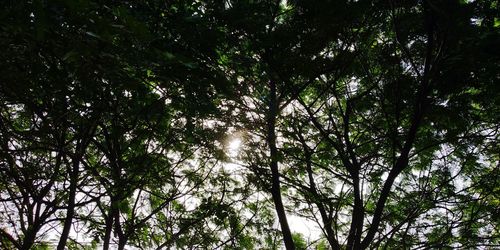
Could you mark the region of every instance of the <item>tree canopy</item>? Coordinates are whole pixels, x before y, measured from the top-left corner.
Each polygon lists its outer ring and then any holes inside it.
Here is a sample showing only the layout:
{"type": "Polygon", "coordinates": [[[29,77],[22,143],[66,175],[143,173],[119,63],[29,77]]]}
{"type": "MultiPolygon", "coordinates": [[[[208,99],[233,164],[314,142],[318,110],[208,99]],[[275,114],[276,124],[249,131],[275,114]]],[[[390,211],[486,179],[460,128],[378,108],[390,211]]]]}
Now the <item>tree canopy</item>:
{"type": "Polygon", "coordinates": [[[410,249],[500,248],[500,49],[500,4],[498,0],[378,1],[283,0],[167,1],[25,0],[4,2],[0,11],[0,208],[0,247],[6,249],[410,249]]]}

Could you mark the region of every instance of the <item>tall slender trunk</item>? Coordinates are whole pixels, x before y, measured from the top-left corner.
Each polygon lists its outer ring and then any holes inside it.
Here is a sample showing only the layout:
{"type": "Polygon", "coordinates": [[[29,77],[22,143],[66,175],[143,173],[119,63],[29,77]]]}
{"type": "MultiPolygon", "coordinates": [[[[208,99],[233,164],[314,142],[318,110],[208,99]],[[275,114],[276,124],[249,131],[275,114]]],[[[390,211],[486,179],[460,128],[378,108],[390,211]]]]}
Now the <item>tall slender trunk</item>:
{"type": "Polygon", "coordinates": [[[348,237],[347,249],[359,249],[361,241],[363,225],[364,216],[363,201],[361,197],[361,193],[359,179],[359,175],[358,170],[354,171],[352,179],[353,179],[354,203],[353,211],[351,221],[350,231],[348,237]]]}
{"type": "Polygon", "coordinates": [[[37,233],[39,229],[38,226],[34,225],[30,225],[27,231],[24,235],[24,236],[20,250],[27,250],[31,249],[35,242],[36,236],[37,233]]]}
{"type": "Polygon", "coordinates": [[[72,224],[73,216],[74,218],[76,193],[78,182],[79,171],[80,157],[74,157],[72,164],[72,168],[70,170],[70,183],[69,190],[68,205],[62,233],[56,250],[64,250],[67,242],[72,224]]]}
{"type": "Polygon", "coordinates": [[[308,175],[309,183],[310,187],[310,191],[314,196],[314,201],[320,213],[322,221],[324,225],[324,230],[327,239],[329,243],[333,250],[339,250],[340,246],[335,236],[335,233],[332,227],[332,219],[329,215],[323,203],[320,199],[320,195],[317,189],[316,184],[314,179],[314,175],[312,167],[312,153],[308,147],[306,142],[300,131],[296,131],[303,148],[305,156],[306,164],[306,168],[308,175]]]}
{"type": "Polygon", "coordinates": [[[115,227],[116,233],[118,237],[118,250],[122,250],[126,248],[125,247],[127,240],[128,237],[124,234],[120,221],[120,213],[119,209],[115,209],[113,212],[113,216],[115,220],[115,227]]]}
{"type": "MultiPolygon", "coordinates": [[[[337,250],[341,248],[338,242],[335,237],[335,233],[332,227],[332,219],[329,217],[324,205],[321,201],[317,201],[316,204],[320,213],[324,226],[326,237],[329,243],[333,250],[337,250]]],[[[313,179],[311,165],[310,167],[310,162],[309,160],[307,164],[308,166],[309,177],[311,185],[311,189],[313,193],[316,197],[320,197],[317,191],[316,186],[313,179]]],[[[307,157],[310,158],[310,156],[307,157]]]]}
{"type": "Polygon", "coordinates": [[[431,66],[433,58],[434,42],[434,17],[429,5],[428,1],[422,1],[424,12],[424,24],[426,28],[427,38],[427,44],[425,61],[423,74],[417,95],[416,102],[414,106],[413,116],[406,136],[406,140],[402,150],[395,164],[391,170],[385,182],[378,200],[376,206],[370,227],[367,232],[365,237],[361,243],[361,249],[365,249],[368,248],[373,239],[380,224],[384,207],[391,191],[392,186],[396,178],[404,169],[408,167],[410,151],[417,137],[417,133],[421,122],[424,116],[425,110],[428,104],[428,94],[431,88],[431,66]]]}
{"type": "Polygon", "coordinates": [[[80,173],[80,164],[85,153],[85,150],[89,144],[92,136],[95,130],[97,125],[93,121],[92,125],[83,128],[80,134],[79,132],[80,139],[77,143],[74,156],[72,158],[72,164],[69,170],[69,174],[70,182],[69,190],[68,205],[62,233],[60,239],[58,243],[57,250],[64,250],[68,239],[74,216],[75,212],[76,200],[76,193],[78,185],[78,180],[80,173]]]}
{"type": "Polygon", "coordinates": [[[114,217],[113,219],[113,214],[112,210],[115,205],[115,202],[113,197],[111,197],[111,202],[110,206],[111,206],[110,210],[108,214],[105,218],[105,232],[103,242],[103,250],[108,250],[109,248],[111,237],[113,223],[114,217]]]}
{"type": "Polygon", "coordinates": [[[275,128],[277,112],[278,107],[276,97],[276,86],[275,82],[271,81],[270,82],[269,112],[267,119],[267,142],[269,146],[271,159],[270,164],[271,171],[272,177],[272,182],[271,193],[272,197],[278,217],[286,249],[291,250],[295,249],[295,247],[290,229],[288,224],[286,215],[282,200],[281,194],[279,173],[278,166],[278,153],[276,145],[276,137],[275,128]]]}
{"type": "MultiPolygon", "coordinates": [[[[317,206],[320,213],[321,218],[324,225],[325,234],[328,241],[333,250],[337,250],[341,248],[338,242],[335,237],[335,233],[332,226],[332,219],[328,214],[326,209],[322,201],[315,201],[316,206],[317,206]]],[[[313,194],[317,197],[319,197],[319,195],[316,188],[312,178],[312,174],[310,174],[309,173],[309,177],[312,188],[311,189],[313,194]]],[[[311,173],[310,169],[310,166],[308,166],[308,171],[311,173]]],[[[310,163],[307,164],[310,165],[310,163]]]]}
{"type": "Polygon", "coordinates": [[[127,239],[125,238],[119,238],[118,246],[118,250],[124,250],[126,245],[127,239]]]}

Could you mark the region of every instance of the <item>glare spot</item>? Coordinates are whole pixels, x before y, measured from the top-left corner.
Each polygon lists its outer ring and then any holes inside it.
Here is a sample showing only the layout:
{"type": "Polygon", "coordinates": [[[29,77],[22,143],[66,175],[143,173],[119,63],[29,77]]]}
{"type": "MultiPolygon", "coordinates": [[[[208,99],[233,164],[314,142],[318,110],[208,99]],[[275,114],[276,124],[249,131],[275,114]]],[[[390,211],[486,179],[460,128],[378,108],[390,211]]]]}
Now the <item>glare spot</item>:
{"type": "Polygon", "coordinates": [[[239,138],[235,138],[231,140],[230,140],[228,144],[228,155],[231,157],[235,157],[237,156],[242,143],[242,140],[239,138]]]}

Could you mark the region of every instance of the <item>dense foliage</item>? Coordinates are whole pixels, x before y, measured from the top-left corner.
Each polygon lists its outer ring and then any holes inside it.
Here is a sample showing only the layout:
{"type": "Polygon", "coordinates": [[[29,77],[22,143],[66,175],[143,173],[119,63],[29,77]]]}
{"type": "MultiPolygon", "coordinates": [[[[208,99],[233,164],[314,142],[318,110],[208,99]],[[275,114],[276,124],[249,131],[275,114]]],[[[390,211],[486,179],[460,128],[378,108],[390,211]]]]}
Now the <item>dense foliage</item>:
{"type": "Polygon", "coordinates": [[[411,249],[500,248],[500,157],[498,147],[500,127],[500,5],[497,0],[379,1],[168,1],[25,0],[4,2],[0,10],[0,223],[0,247],[4,249],[278,249],[411,249]],[[300,223],[308,226],[312,232],[305,232],[300,223]]]}

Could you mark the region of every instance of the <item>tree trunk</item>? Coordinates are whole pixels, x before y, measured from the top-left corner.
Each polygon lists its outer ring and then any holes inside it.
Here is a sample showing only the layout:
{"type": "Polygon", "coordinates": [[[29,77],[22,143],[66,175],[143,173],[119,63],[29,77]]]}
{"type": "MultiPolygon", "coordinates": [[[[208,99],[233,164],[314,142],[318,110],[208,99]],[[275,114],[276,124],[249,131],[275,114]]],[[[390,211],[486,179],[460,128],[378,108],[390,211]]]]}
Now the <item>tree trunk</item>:
{"type": "Polygon", "coordinates": [[[125,247],[127,241],[127,237],[123,232],[120,221],[120,212],[118,208],[115,208],[113,212],[113,216],[115,219],[115,227],[116,233],[118,236],[118,250],[123,250],[125,247]]]}
{"type": "Polygon", "coordinates": [[[295,249],[295,247],[290,229],[288,224],[286,215],[283,204],[281,195],[279,174],[278,165],[278,153],[276,145],[276,141],[275,126],[277,113],[276,86],[272,80],[270,84],[269,111],[267,121],[267,142],[269,146],[270,150],[270,156],[271,158],[270,165],[272,176],[272,182],[271,193],[275,207],[278,217],[286,249],[291,250],[295,249]]]}
{"type": "MultiPolygon", "coordinates": [[[[111,213],[111,211],[106,218],[105,216],[105,232],[103,242],[103,250],[108,250],[111,238],[112,229],[113,223],[113,217],[111,213]]],[[[115,205],[112,203],[114,203],[112,200],[111,206],[115,205]]]]}
{"type": "Polygon", "coordinates": [[[78,183],[79,170],[79,166],[80,160],[75,158],[73,161],[72,168],[70,174],[70,185],[69,190],[68,205],[63,230],[56,250],[64,250],[67,242],[72,224],[72,220],[74,216],[75,208],[76,191],[78,183]]]}
{"type": "Polygon", "coordinates": [[[361,193],[359,181],[359,174],[357,170],[353,174],[353,181],[354,201],[353,214],[352,212],[350,231],[348,236],[347,249],[359,249],[360,247],[364,216],[363,201],[361,197],[361,193]]]}
{"type": "Polygon", "coordinates": [[[34,226],[29,226],[28,230],[27,231],[24,236],[22,243],[21,250],[28,250],[32,248],[34,244],[36,237],[36,235],[38,231],[38,227],[34,226]]]}

